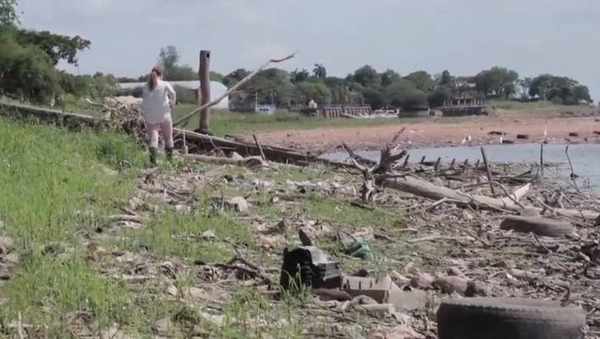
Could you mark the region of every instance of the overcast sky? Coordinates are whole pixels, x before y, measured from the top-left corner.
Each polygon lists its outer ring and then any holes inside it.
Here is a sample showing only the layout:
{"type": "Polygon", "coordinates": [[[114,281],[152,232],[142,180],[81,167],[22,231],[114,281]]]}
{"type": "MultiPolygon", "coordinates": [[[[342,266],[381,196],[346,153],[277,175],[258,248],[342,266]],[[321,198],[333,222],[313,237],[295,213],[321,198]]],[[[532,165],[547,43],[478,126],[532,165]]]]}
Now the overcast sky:
{"type": "Polygon", "coordinates": [[[367,63],[381,71],[390,68],[404,75],[412,71],[422,69],[434,74],[446,69],[457,75],[469,75],[497,64],[517,70],[521,76],[534,76],[544,72],[572,77],[589,86],[595,101],[600,100],[600,0],[337,0],[18,0],[23,24],[28,28],[49,30],[62,34],[79,35],[92,41],[91,49],[80,55],[80,73],[108,72],[120,76],[139,76],[155,65],[160,47],[173,44],[180,51],[182,62],[197,67],[199,49],[212,50],[211,69],[225,74],[240,67],[253,69],[269,58],[284,56],[296,50],[300,51],[297,58],[280,65],[284,69],[305,68],[312,70],[314,63],[324,63],[329,75],[344,76],[367,63]]]}

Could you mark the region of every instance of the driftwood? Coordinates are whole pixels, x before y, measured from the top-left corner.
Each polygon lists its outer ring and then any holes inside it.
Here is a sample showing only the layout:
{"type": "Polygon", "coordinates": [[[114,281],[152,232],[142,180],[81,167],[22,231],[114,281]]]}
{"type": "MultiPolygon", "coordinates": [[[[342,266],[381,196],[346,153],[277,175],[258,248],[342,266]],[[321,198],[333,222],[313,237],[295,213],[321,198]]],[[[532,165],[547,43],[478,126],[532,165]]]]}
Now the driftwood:
{"type": "MultiPolygon", "coordinates": [[[[375,192],[381,187],[394,189],[436,201],[442,200],[463,207],[476,207],[482,209],[516,212],[526,211],[541,214],[549,209],[560,216],[589,220],[595,220],[600,217],[600,212],[585,210],[580,210],[560,208],[553,209],[546,206],[542,208],[530,206],[525,206],[518,201],[529,191],[531,184],[527,184],[510,193],[501,184],[494,182],[488,183],[498,185],[503,189],[506,196],[499,198],[470,194],[434,184],[422,179],[406,174],[394,173],[394,164],[407,154],[405,150],[394,155],[389,144],[382,150],[379,164],[369,167],[359,164],[359,160],[352,150],[348,152],[353,161],[355,168],[359,169],[362,175],[363,185],[361,191],[361,196],[364,201],[372,200],[375,192]]],[[[392,141],[397,141],[399,132],[392,141]]]]}
{"type": "Polygon", "coordinates": [[[40,122],[64,125],[70,127],[101,127],[111,125],[112,121],[103,117],[98,118],[88,115],[75,113],[71,113],[53,109],[20,104],[4,103],[0,103],[0,115],[12,118],[21,119],[29,119],[36,120],[40,122]]]}
{"type": "Polygon", "coordinates": [[[231,158],[211,156],[194,154],[189,154],[185,155],[182,155],[182,157],[206,163],[221,165],[233,165],[237,166],[250,168],[269,167],[268,163],[260,158],[256,157],[238,158],[231,158]]]}
{"type": "Polygon", "coordinates": [[[174,122],[172,126],[185,126],[190,119],[196,114],[202,110],[209,108],[216,105],[240,87],[251,79],[257,74],[261,71],[268,67],[270,64],[283,62],[292,58],[298,53],[296,51],[290,55],[284,58],[278,59],[271,59],[266,62],[258,68],[238,82],[230,88],[222,95],[216,99],[206,104],[200,106],[188,114],[174,122]]]}
{"type": "Polygon", "coordinates": [[[249,168],[250,169],[266,168],[275,169],[281,169],[283,168],[300,170],[304,167],[298,165],[281,163],[270,163],[257,156],[246,157],[242,157],[233,151],[234,156],[228,157],[211,156],[195,154],[182,154],[181,156],[184,158],[201,162],[219,165],[229,165],[249,168]]]}
{"type": "MultiPolygon", "coordinates": [[[[476,206],[482,209],[516,211],[520,211],[526,209],[541,213],[546,209],[528,206],[523,206],[516,203],[514,197],[495,198],[479,195],[473,195],[436,185],[424,180],[411,176],[403,176],[405,177],[389,178],[382,180],[380,184],[383,186],[437,201],[444,198],[448,199],[447,201],[463,206],[476,206]]],[[[594,211],[557,208],[552,210],[559,215],[574,218],[583,218],[589,220],[595,220],[600,214],[594,211]]],[[[525,185],[511,194],[516,196],[525,190],[525,185]]]]}
{"type": "Polygon", "coordinates": [[[313,163],[317,163],[339,168],[353,167],[350,164],[324,159],[314,155],[302,153],[292,149],[262,145],[253,142],[237,141],[206,135],[178,128],[174,128],[175,135],[181,135],[185,137],[187,143],[196,144],[201,144],[203,149],[211,149],[235,151],[244,157],[259,156],[263,156],[270,161],[303,165],[313,163]]]}
{"type": "Polygon", "coordinates": [[[520,216],[507,216],[500,224],[500,229],[507,230],[512,230],[523,233],[533,233],[540,236],[557,237],[563,237],[569,235],[573,232],[573,227],[571,223],[564,221],[544,218],[520,216]]]}

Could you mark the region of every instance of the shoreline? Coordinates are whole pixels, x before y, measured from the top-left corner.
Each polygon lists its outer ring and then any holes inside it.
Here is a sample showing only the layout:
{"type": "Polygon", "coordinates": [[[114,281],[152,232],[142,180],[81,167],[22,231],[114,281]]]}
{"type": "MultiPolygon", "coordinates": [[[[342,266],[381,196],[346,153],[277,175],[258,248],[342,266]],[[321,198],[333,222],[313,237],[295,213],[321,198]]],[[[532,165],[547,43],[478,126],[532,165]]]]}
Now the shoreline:
{"type": "Polygon", "coordinates": [[[356,151],[381,150],[402,128],[406,128],[398,140],[408,149],[456,147],[461,146],[482,146],[500,144],[502,139],[506,144],[525,144],[540,143],[545,139],[548,144],[593,144],[600,143],[600,120],[595,116],[577,117],[530,115],[517,116],[503,115],[499,116],[477,117],[457,122],[440,118],[416,121],[406,124],[394,124],[377,126],[339,127],[322,127],[313,129],[269,130],[260,132],[260,138],[263,143],[313,152],[338,152],[344,143],[356,151]]]}

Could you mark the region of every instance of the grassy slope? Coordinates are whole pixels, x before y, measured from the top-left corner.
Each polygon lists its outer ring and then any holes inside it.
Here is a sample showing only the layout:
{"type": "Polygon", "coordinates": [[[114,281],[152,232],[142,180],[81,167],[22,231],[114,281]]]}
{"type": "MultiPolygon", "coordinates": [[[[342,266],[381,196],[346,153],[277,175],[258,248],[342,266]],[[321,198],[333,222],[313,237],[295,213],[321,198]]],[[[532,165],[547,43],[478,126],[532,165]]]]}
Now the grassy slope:
{"type": "Polygon", "coordinates": [[[114,211],[113,201],[131,194],[130,175],[112,175],[107,166],[124,165],[126,161],[133,166],[141,164],[141,152],[122,136],[109,133],[97,135],[90,132],[75,134],[56,128],[41,126],[27,126],[2,119],[0,124],[0,219],[3,223],[2,234],[13,238],[19,255],[19,260],[12,280],[1,285],[2,296],[9,296],[8,303],[2,307],[2,315],[14,319],[15,313],[20,312],[28,321],[44,323],[53,326],[59,322],[61,314],[84,307],[92,308],[99,321],[123,320],[132,316],[126,310],[128,294],[119,284],[105,280],[84,260],[74,239],[76,233],[92,229],[98,224],[98,217],[114,211]],[[66,249],[75,248],[74,253],[60,255],[42,254],[42,250],[48,246],[66,249]],[[50,311],[33,305],[52,305],[50,311]]]}
{"type": "MultiPolygon", "coordinates": [[[[66,324],[77,313],[88,312],[94,323],[105,329],[112,324],[131,334],[150,335],[152,326],[161,319],[181,317],[182,304],[167,297],[165,281],[154,279],[135,288],[112,277],[114,269],[124,265],[113,258],[97,262],[88,259],[86,235],[91,235],[98,244],[112,252],[130,253],[144,259],[149,267],[159,267],[161,262],[172,260],[190,268],[196,260],[208,262],[225,262],[233,256],[231,246],[219,241],[204,241],[193,238],[206,231],[213,231],[217,239],[229,239],[258,256],[253,259],[269,267],[279,267],[278,255],[266,256],[255,238],[251,221],[228,213],[214,214],[210,200],[222,193],[247,195],[252,189],[222,183],[199,188],[199,201],[193,204],[191,213],[181,213],[164,205],[143,228],[127,230],[119,237],[97,238],[97,229],[107,227],[106,216],[119,213],[118,205],[133,195],[135,179],[140,176],[147,155],[126,137],[112,132],[97,134],[90,132],[73,133],[56,127],[27,125],[0,118],[0,222],[0,236],[14,239],[14,249],[6,253],[0,252],[0,272],[4,267],[13,266],[11,280],[0,281],[0,321],[13,322],[20,312],[26,324],[45,324],[48,338],[72,338],[73,327],[66,324]]],[[[222,314],[229,319],[237,319],[237,323],[215,329],[218,338],[260,338],[264,332],[277,337],[298,338],[302,329],[297,301],[292,300],[273,306],[266,297],[251,289],[239,286],[228,291],[228,300],[222,300],[222,314]],[[250,318],[273,316],[285,319],[286,324],[274,329],[266,323],[257,326],[250,318]],[[254,333],[248,333],[248,322],[252,323],[254,333]]],[[[309,196],[285,210],[269,207],[268,196],[257,195],[256,200],[264,200],[264,204],[257,203],[254,211],[274,224],[282,218],[302,215],[307,218],[328,221],[337,227],[352,229],[376,224],[383,228],[391,226],[398,220],[384,213],[366,211],[334,199],[309,196]]],[[[283,182],[288,179],[299,180],[324,178],[319,171],[292,172],[282,171],[262,173],[259,179],[283,182]]],[[[174,283],[179,289],[197,285],[194,270],[190,269],[174,283]]],[[[172,167],[161,168],[164,173],[173,173],[190,164],[179,163],[172,167]]],[[[212,168],[194,164],[190,170],[203,172],[212,168]]],[[[200,316],[187,314],[192,323],[203,324],[200,316]]],[[[171,332],[175,338],[184,338],[179,327],[171,332]]],[[[345,266],[352,267],[360,262],[352,261],[345,266]]],[[[120,274],[131,274],[124,267],[120,274]]],[[[6,244],[6,238],[0,238],[0,244],[6,244]]],[[[233,176],[240,169],[232,169],[233,176]]]]}

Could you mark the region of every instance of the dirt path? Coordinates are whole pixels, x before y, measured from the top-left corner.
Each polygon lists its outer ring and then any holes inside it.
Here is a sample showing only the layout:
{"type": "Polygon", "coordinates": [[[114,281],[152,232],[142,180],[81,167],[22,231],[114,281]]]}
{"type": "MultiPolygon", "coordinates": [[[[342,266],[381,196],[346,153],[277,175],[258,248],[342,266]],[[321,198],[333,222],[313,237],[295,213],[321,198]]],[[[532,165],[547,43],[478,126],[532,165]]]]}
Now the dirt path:
{"type": "MultiPolygon", "coordinates": [[[[470,135],[473,143],[478,144],[491,144],[500,142],[500,135],[487,135],[491,131],[502,131],[507,133],[503,138],[520,142],[537,142],[541,140],[546,129],[549,142],[565,142],[567,138],[572,142],[600,142],[600,136],[593,132],[600,133],[600,122],[598,117],[564,117],[537,115],[522,116],[506,115],[493,117],[475,117],[465,121],[444,122],[443,118],[415,120],[419,122],[403,125],[407,128],[403,135],[403,140],[415,147],[438,147],[454,145],[460,145],[465,136],[470,135]],[[516,139],[517,134],[529,134],[529,140],[516,139]],[[568,136],[572,132],[578,133],[578,137],[568,136]]],[[[344,142],[355,148],[366,149],[378,149],[387,142],[401,129],[401,125],[396,124],[384,126],[334,128],[332,127],[302,130],[272,131],[261,132],[261,140],[265,143],[304,149],[334,149],[344,142]]]]}

